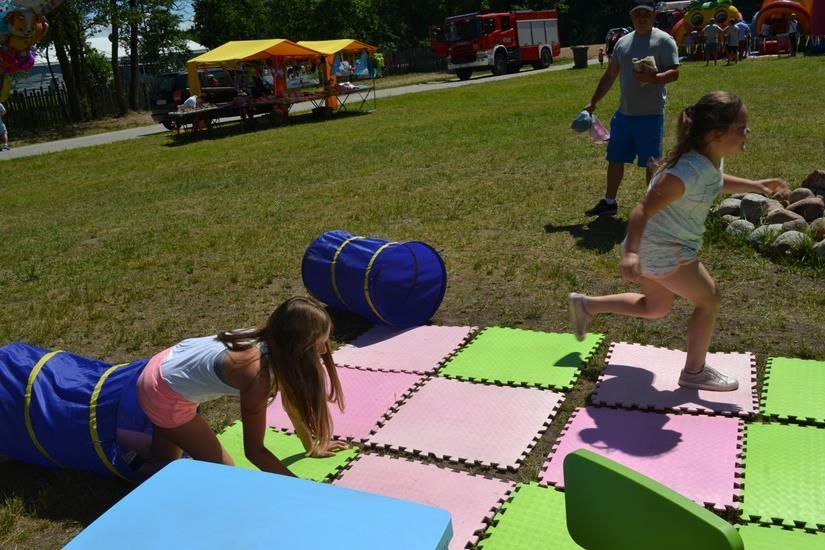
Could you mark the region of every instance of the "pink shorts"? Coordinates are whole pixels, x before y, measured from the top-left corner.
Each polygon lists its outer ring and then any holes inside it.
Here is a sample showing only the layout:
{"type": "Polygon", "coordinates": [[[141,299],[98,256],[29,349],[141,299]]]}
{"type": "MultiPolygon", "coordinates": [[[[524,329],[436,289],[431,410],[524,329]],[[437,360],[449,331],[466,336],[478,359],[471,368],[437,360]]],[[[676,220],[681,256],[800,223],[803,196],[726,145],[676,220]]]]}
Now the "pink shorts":
{"type": "Polygon", "coordinates": [[[154,425],[163,428],[174,428],[184,425],[197,415],[198,404],[185,399],[172,389],[162,376],[161,369],[162,362],[173,348],[169,348],[152,357],[141,374],[137,382],[137,395],[140,406],[154,425]]]}

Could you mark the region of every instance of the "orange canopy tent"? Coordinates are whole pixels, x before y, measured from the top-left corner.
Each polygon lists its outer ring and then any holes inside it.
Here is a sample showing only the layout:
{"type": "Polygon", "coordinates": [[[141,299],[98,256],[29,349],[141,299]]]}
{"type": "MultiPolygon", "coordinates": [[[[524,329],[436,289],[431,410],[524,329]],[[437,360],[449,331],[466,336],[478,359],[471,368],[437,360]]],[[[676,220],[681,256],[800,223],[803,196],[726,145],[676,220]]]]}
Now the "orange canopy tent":
{"type": "MultiPolygon", "coordinates": [[[[377,47],[352,39],[338,39],[334,40],[310,41],[299,41],[297,45],[310,49],[324,56],[324,73],[325,89],[329,90],[335,87],[337,83],[337,79],[332,70],[335,55],[339,53],[355,53],[365,51],[368,53],[373,53],[378,51],[377,47]]],[[[338,100],[336,96],[332,94],[328,96],[327,106],[335,109],[338,105],[338,100]]]]}

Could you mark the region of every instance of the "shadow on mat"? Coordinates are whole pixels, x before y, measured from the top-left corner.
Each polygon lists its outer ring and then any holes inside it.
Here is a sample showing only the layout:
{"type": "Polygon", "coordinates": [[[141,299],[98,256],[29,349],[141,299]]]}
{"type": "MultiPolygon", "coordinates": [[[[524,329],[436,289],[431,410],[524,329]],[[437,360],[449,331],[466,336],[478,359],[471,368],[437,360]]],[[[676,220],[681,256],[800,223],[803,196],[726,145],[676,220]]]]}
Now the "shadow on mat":
{"type": "Polygon", "coordinates": [[[578,247],[605,253],[610,251],[625,238],[626,230],[626,221],[610,216],[601,216],[592,221],[578,224],[560,225],[548,224],[544,226],[545,233],[552,233],[567,232],[575,238],[578,247]]]}

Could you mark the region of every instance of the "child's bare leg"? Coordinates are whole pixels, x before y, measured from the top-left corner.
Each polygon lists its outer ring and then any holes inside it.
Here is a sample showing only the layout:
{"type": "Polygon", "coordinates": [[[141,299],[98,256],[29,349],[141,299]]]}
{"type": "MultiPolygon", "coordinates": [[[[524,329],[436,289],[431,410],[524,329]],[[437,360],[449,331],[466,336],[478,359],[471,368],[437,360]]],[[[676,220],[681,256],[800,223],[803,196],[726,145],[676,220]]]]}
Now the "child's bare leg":
{"type": "Polygon", "coordinates": [[[193,419],[181,426],[174,428],[156,428],[164,437],[182,449],[194,459],[204,461],[229,465],[234,465],[233,460],[220,443],[212,429],[200,415],[196,415],[193,419]]]}
{"type": "Polygon", "coordinates": [[[672,292],[654,280],[643,277],[641,281],[642,293],[627,293],[603,296],[586,296],[584,305],[587,313],[593,315],[600,313],[611,313],[650,319],[655,319],[663,317],[669,313],[673,304],[674,296],[672,292]]]}
{"type": "Polygon", "coordinates": [[[716,284],[704,266],[699,261],[681,266],[675,273],[660,281],[663,286],[672,292],[692,302],[695,308],[689,323],[688,331],[687,354],[685,369],[688,373],[696,373],[702,371],[706,362],[706,358],[720,304],[720,297],[716,284]]]}

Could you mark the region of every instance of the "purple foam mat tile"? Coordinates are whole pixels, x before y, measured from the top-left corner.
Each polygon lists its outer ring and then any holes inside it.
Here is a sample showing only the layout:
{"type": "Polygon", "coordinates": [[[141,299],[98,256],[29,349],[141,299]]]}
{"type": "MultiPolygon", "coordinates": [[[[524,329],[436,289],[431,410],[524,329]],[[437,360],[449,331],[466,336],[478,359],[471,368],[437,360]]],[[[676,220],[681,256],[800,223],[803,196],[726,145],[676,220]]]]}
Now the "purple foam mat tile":
{"type": "Polygon", "coordinates": [[[428,381],[415,392],[367,441],[370,446],[427,455],[455,462],[467,462],[507,470],[515,470],[534,446],[551,421],[564,396],[552,391],[533,388],[494,386],[436,377],[428,381]]]}
{"type": "Polygon", "coordinates": [[[332,354],[337,365],[363,369],[396,372],[408,372],[420,374],[429,374],[434,372],[475,334],[477,327],[467,326],[438,326],[427,325],[404,329],[382,326],[374,326],[350,343],[341,347],[332,354]]]}
{"type": "Polygon", "coordinates": [[[334,485],[435,506],[448,510],[452,516],[454,536],[448,548],[455,550],[465,548],[476,541],[515,486],[514,482],[479,476],[413,460],[364,453],[346,467],[333,482],[334,485]]]}
{"type": "Polygon", "coordinates": [[[756,368],[754,355],[750,353],[708,353],[707,364],[738,379],[741,385],[735,392],[718,392],[681,388],[678,384],[679,375],[684,365],[686,354],[682,351],[652,346],[620,342],[611,344],[606,357],[606,365],[598,380],[591,399],[594,404],[647,410],[670,411],[749,417],[758,413],[759,403],[756,387],[756,368]]]}
{"type": "Polygon", "coordinates": [[[661,483],[702,505],[719,510],[737,510],[741,499],[740,480],[742,459],[742,420],[734,417],[670,414],[598,407],[589,407],[576,411],[548,457],[540,479],[541,483],[563,488],[563,460],[570,452],[584,448],[616,461],[661,483]]]}
{"type": "MultiPolygon", "coordinates": [[[[338,367],[337,371],[341,385],[346,408],[342,412],[337,405],[330,404],[329,408],[333,422],[333,435],[337,438],[363,442],[376,430],[382,421],[402,404],[427,378],[420,375],[409,373],[381,372],[338,367]]],[[[292,424],[282,405],[281,395],[279,393],[267,409],[267,425],[281,431],[294,432],[292,424]]]]}

